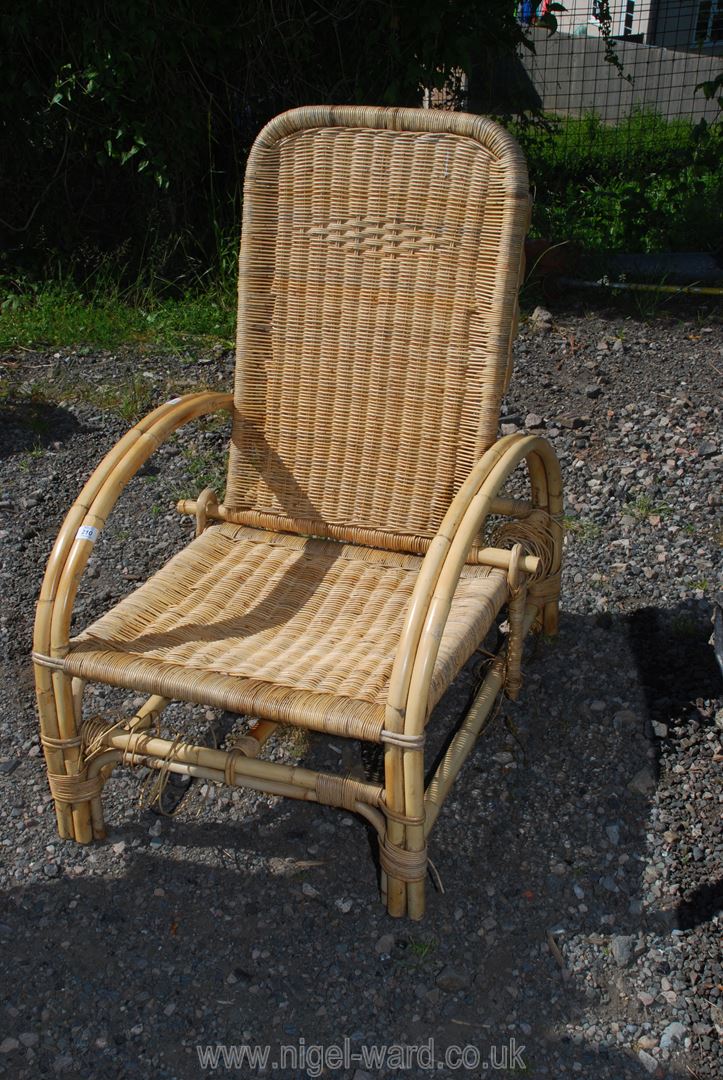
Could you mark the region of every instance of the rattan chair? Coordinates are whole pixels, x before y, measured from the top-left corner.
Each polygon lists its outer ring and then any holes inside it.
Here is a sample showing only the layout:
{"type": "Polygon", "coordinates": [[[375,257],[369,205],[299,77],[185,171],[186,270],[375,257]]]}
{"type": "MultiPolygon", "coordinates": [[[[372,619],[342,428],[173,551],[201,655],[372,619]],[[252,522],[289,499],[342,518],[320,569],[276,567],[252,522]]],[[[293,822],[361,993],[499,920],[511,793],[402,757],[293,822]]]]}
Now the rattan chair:
{"type": "Polygon", "coordinates": [[[532,628],[556,631],[561,551],[561,485],[557,459],[547,442],[533,435],[497,436],[501,400],[510,375],[518,289],[530,204],[525,161],[512,137],[487,118],[437,111],[352,107],[309,107],[286,112],[264,127],[250,154],[246,174],[240,264],[235,394],[195,393],[163,404],[126,434],[92,475],[66,518],[52,552],[39,600],[33,651],[43,744],[60,835],[84,843],[104,836],[101,794],[104,780],[119,762],[332,805],[363,816],[378,833],[382,894],[390,914],[423,917],[428,834],[499,693],[519,690],[522,641],[532,628]],[[230,461],[224,503],[208,490],[177,508],[196,517],[196,537],[159,572],[78,636],[69,636],[74,598],[93,545],[125,485],[164,439],[186,422],[217,409],[232,414],[230,461]],[[280,723],[383,747],[383,783],[258,759],[265,738],[280,723]],[[425,727],[432,707],[502,616],[508,621],[505,639],[437,769],[425,785],[425,727]],[[258,719],[229,751],[159,737],[153,723],[170,700],[201,703],[258,719]],[[88,679],[150,695],[132,720],[83,718],[82,697],[88,679]],[[505,495],[507,477],[526,463],[530,498],[505,495]]]}

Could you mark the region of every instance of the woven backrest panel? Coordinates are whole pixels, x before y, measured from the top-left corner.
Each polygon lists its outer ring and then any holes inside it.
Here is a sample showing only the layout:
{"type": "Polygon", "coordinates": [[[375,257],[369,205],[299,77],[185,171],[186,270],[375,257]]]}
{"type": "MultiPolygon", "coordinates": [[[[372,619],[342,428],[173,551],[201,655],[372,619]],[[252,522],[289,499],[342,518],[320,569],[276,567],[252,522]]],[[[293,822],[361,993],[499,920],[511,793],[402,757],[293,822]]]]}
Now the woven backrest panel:
{"type": "Polygon", "coordinates": [[[500,402],[508,374],[523,241],[529,214],[528,182],[522,154],[509,135],[485,118],[433,111],[329,107],[295,110],[274,119],[257,138],[247,166],[240,264],[238,342],[233,436],[225,504],[250,524],[358,541],[375,531],[375,542],[400,547],[400,536],[433,536],[455,492],[480,454],[496,439],[500,402]]]}

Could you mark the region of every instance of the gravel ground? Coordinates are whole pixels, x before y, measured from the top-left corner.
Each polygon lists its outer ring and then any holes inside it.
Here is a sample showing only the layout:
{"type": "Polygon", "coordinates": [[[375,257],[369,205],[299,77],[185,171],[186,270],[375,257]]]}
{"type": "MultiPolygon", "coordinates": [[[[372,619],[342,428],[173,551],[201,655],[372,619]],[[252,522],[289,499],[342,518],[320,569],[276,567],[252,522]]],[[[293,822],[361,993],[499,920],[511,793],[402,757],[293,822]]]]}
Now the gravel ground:
{"type": "MultiPolygon", "coordinates": [[[[431,853],[445,892],[430,890],[428,916],[421,925],[388,919],[378,902],[373,853],[363,823],[339,812],[238,791],[195,786],[174,818],[160,818],[138,804],[143,777],[120,769],[104,789],[109,841],[84,848],[57,840],[39,749],[29,659],[32,611],[44,563],[63,514],[87,474],[137,410],[193,386],[230,386],[232,360],[224,352],[174,358],[75,351],[7,356],[0,361],[0,553],[2,568],[0,731],[0,788],[3,798],[0,934],[0,1076],[188,1079],[203,1076],[197,1046],[271,1046],[264,1076],[317,1076],[315,1045],[346,1045],[350,1056],[341,1069],[330,1058],[323,1076],[426,1076],[425,1056],[405,1070],[373,1065],[360,1056],[371,1047],[433,1043],[437,1062],[449,1046],[468,1047],[465,1069],[449,1058],[437,1077],[481,1076],[501,1064],[532,1077],[721,1077],[723,1069],[723,970],[721,966],[721,681],[709,646],[711,599],[719,583],[722,538],[720,394],[723,336],[719,322],[684,317],[651,322],[583,312],[527,321],[516,346],[517,364],[502,430],[542,430],[560,453],[566,486],[566,556],[561,636],[529,644],[521,700],[505,706],[463,771],[432,836],[431,853]],[[308,1067],[275,1067],[282,1045],[305,1045],[308,1067]]],[[[226,430],[213,423],[187,430],[162,449],[127,490],[96,548],[76,607],[79,627],[127,592],[190,537],[190,524],[172,511],[172,502],[222,475],[226,430]]],[[[357,748],[285,731],[266,744],[271,757],[323,767],[357,766],[357,748]]],[[[168,711],[167,729],[205,738],[224,725],[218,713],[179,705],[168,711]]],[[[474,674],[466,670],[430,721],[439,732],[463,704],[474,674]]],[[[134,711],[135,696],[98,687],[87,706],[110,716],[134,711]]],[[[228,1075],[256,1075],[247,1062],[228,1075]]]]}

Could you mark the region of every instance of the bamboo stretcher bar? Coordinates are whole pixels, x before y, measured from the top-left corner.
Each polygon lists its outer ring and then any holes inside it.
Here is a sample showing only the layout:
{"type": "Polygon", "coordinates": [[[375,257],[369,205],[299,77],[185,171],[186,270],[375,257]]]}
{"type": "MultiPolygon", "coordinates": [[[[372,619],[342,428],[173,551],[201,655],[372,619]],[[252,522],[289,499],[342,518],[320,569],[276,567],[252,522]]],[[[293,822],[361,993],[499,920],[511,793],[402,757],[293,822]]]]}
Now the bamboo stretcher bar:
{"type": "MultiPolygon", "coordinates": [[[[181,743],[175,745],[169,740],[141,733],[111,730],[102,739],[102,744],[129,754],[136,753],[156,758],[162,762],[170,758],[177,763],[204,767],[217,771],[223,779],[228,757],[227,751],[181,743]]],[[[265,779],[315,792],[318,777],[325,774],[299,766],[261,760],[241,755],[234,761],[234,774],[244,782],[254,779],[265,779]]],[[[359,801],[364,801],[373,806],[379,805],[381,788],[377,785],[356,780],[355,787],[359,801]]]]}
{"type": "MultiPolygon", "coordinates": [[[[510,551],[501,548],[491,547],[476,549],[474,560],[476,564],[489,566],[504,570],[509,568],[510,562],[510,551]]],[[[222,505],[204,507],[203,511],[206,518],[227,522],[243,524],[245,520],[245,515],[236,513],[222,505]]],[[[520,562],[520,569],[524,572],[530,574],[536,574],[539,568],[539,560],[534,556],[524,556],[520,562]]],[[[180,500],[175,507],[180,514],[192,516],[196,514],[198,505],[196,500],[180,500]]],[[[515,516],[523,516],[528,512],[527,507],[532,505],[524,502],[525,510],[519,509],[519,513],[515,516]]]]}
{"type": "MultiPolygon", "coordinates": [[[[112,730],[102,737],[102,742],[109,748],[93,757],[88,769],[88,777],[94,777],[107,765],[120,760],[132,765],[139,765],[227,783],[230,778],[227,769],[229,752],[170,741],[141,733],[112,730]]],[[[320,781],[338,781],[338,777],[297,766],[289,766],[247,757],[242,750],[232,761],[232,786],[241,786],[272,794],[294,798],[298,800],[327,803],[317,789],[320,781]]],[[[377,808],[381,802],[383,790],[380,786],[354,780],[354,799],[349,808],[366,818],[381,837],[386,827],[383,815],[377,808]]]]}

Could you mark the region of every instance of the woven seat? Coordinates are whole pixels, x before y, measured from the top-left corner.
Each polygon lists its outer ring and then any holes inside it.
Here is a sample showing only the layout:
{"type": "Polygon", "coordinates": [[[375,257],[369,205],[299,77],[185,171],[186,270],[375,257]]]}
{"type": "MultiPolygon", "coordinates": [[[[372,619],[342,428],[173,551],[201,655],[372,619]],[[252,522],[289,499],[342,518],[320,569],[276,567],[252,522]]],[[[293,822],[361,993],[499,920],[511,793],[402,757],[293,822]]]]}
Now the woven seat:
{"type": "Polygon", "coordinates": [[[450,788],[503,693],[514,700],[520,688],[523,642],[532,629],[556,632],[560,581],[562,498],[558,460],[544,438],[522,434],[497,437],[501,403],[509,380],[530,203],[526,165],[514,138],[488,118],[429,110],[318,106],[293,110],[270,121],[253,144],[246,166],[239,276],[236,370],[233,392],[191,394],[162,404],[123,437],[92,474],[63,523],[47,567],[36,614],[33,656],[44,753],[61,837],[85,843],[105,835],[101,791],[109,774],[118,765],[156,770],[151,798],[160,800],[170,772],[336,807],[361,815],[378,834],[381,890],[390,914],[419,919],[424,913],[427,838],[450,788]],[[132,594],[73,639],[70,630],[78,585],[97,538],[125,486],[163,441],[188,421],[219,409],[230,413],[229,466],[223,500],[208,488],[176,508],[195,517],[196,539],[132,594]],[[262,745],[280,721],[337,737],[362,739],[372,781],[264,759],[262,745]],[[438,762],[425,761],[425,729],[431,711],[502,611],[504,639],[438,762]],[[258,720],[223,749],[195,745],[183,731],[161,733],[159,716],[173,699],[217,707],[258,720]],[[83,716],[83,695],[88,679],[149,694],[133,718],[83,716]],[[529,499],[511,495],[504,486],[518,467],[527,471],[529,499]]]}
{"type": "MultiPolygon", "coordinates": [[[[174,698],[196,700],[271,720],[283,721],[339,735],[377,741],[382,730],[389,679],[400,634],[422,560],[417,557],[223,524],[207,530],[140,588],[71,642],[64,669],[74,675],[174,698]]],[[[465,567],[441,643],[430,691],[430,705],[435,703],[482,639],[506,598],[506,575],[500,569],[465,567]]]]}

